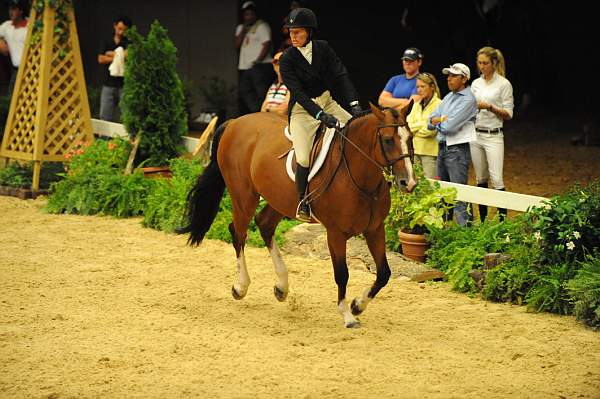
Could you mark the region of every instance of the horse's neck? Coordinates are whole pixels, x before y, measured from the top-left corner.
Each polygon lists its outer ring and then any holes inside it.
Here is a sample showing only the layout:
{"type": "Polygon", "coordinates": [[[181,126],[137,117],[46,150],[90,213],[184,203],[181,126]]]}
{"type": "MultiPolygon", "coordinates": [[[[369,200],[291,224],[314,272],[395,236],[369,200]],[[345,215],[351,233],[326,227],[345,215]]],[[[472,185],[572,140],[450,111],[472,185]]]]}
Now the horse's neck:
{"type": "Polygon", "coordinates": [[[346,137],[362,151],[357,150],[352,144],[346,143],[344,153],[352,177],[361,188],[368,190],[373,186],[377,186],[379,181],[375,176],[382,177],[382,173],[375,163],[375,151],[377,139],[377,124],[374,116],[371,114],[355,120],[348,126],[346,133],[346,137]]]}

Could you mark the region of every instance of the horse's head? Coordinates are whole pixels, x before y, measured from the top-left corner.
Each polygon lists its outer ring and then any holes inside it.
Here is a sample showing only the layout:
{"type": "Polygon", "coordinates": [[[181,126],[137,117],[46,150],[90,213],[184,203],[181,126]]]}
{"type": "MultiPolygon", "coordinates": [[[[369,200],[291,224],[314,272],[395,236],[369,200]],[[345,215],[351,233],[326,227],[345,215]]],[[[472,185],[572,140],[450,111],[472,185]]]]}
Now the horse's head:
{"type": "Polygon", "coordinates": [[[411,192],[417,184],[413,168],[413,155],[412,134],[405,119],[412,109],[413,99],[407,106],[398,111],[394,109],[386,109],[382,110],[370,103],[371,110],[378,120],[377,133],[377,145],[381,150],[375,152],[379,162],[387,167],[392,166],[392,170],[397,184],[401,188],[411,192]]]}

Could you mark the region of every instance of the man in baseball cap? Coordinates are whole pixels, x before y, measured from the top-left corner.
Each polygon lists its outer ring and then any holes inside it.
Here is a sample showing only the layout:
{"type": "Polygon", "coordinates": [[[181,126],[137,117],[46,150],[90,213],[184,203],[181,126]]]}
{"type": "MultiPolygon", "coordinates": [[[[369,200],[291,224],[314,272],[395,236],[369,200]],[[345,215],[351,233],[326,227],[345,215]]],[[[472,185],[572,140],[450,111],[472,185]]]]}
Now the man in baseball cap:
{"type": "MultiPolygon", "coordinates": [[[[447,82],[450,92],[446,95],[440,104],[430,115],[428,123],[428,129],[437,131],[438,148],[437,173],[440,180],[463,184],[468,184],[468,170],[471,159],[469,142],[476,139],[474,122],[478,110],[477,101],[472,92],[468,82],[470,78],[470,68],[463,63],[456,63],[442,70],[443,74],[448,75],[447,82]]],[[[454,207],[454,212],[458,225],[465,226],[472,219],[466,203],[458,200],[454,207]]]]}
{"type": "Polygon", "coordinates": [[[402,59],[403,61],[406,60],[414,61],[423,59],[423,56],[419,49],[418,49],[414,47],[410,47],[405,50],[403,54],[402,59]]]}
{"type": "Polygon", "coordinates": [[[470,80],[470,68],[466,65],[462,63],[456,63],[447,68],[443,68],[442,72],[446,75],[450,74],[457,75],[461,75],[467,78],[467,81],[470,80]]]}

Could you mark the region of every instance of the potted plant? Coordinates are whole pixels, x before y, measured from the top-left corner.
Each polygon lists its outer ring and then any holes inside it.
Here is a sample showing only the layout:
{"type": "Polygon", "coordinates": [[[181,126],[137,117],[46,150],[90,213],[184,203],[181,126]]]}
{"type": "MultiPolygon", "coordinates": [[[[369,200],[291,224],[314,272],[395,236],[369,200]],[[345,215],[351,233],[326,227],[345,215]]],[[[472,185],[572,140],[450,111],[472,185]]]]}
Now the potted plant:
{"type": "Polygon", "coordinates": [[[430,181],[424,176],[421,168],[415,164],[415,172],[418,179],[418,183],[413,192],[409,193],[400,192],[394,185],[391,190],[391,208],[386,223],[386,238],[394,244],[396,250],[401,244],[402,252],[406,257],[423,262],[426,258],[425,253],[429,246],[426,234],[433,228],[444,228],[444,217],[455,201],[457,191],[453,188],[441,188],[439,183],[430,181]]]}

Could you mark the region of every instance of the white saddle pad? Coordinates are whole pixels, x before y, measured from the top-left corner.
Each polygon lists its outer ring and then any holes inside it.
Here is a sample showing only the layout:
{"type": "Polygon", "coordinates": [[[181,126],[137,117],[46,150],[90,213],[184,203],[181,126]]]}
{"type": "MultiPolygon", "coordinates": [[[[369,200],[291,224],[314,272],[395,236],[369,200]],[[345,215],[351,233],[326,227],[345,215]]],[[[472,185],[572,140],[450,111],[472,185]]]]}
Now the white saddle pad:
{"type": "MultiPolygon", "coordinates": [[[[327,128],[324,134],[323,141],[319,154],[317,156],[309,173],[308,180],[309,181],[315,176],[322,166],[327,155],[330,146],[335,136],[335,128],[327,128]]],[[[286,163],[286,168],[288,176],[290,177],[292,181],[295,181],[295,174],[293,168],[292,169],[294,155],[294,151],[293,149],[288,152],[286,163]]],[[[291,135],[287,125],[284,130],[285,135],[291,142],[291,135]]]]}

